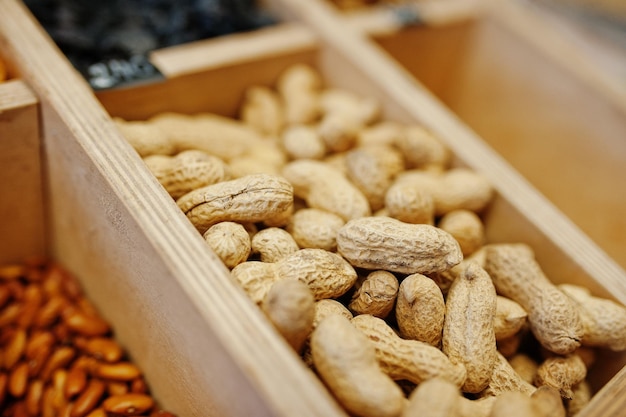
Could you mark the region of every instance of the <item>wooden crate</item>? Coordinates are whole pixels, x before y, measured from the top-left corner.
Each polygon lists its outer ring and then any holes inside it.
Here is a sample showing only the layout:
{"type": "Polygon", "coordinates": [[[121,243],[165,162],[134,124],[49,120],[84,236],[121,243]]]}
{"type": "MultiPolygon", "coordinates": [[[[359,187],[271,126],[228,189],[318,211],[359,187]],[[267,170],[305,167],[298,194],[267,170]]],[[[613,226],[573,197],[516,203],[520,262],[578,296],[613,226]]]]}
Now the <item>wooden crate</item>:
{"type": "MultiPolygon", "coordinates": [[[[280,72],[293,63],[305,62],[319,68],[327,83],[380,99],[387,118],[408,123],[420,122],[433,130],[455,153],[457,161],[488,176],[498,193],[485,218],[489,239],[498,242],[525,242],[533,246],[546,273],[555,281],[584,284],[598,294],[626,303],[626,273],[491,148],[358,30],[336,30],[343,25],[341,18],[319,3],[282,0],[268,3],[286,12],[284,24],[252,34],[241,34],[158,52],[153,57],[166,76],[166,81],[134,88],[93,93],[16,0],[1,0],[0,5],[0,45],[21,79],[19,88],[29,92],[25,105],[39,122],[40,135],[34,134],[27,161],[33,168],[30,189],[39,202],[31,207],[42,219],[46,239],[35,233],[35,248],[52,256],[78,275],[87,292],[114,327],[119,337],[145,372],[157,399],[167,408],[184,416],[345,416],[319,381],[266,322],[258,310],[232,281],[226,270],[111,122],[114,115],[138,120],[163,111],[199,112],[204,110],[234,116],[244,88],[254,84],[273,85],[280,72]],[[38,172],[42,172],[42,187],[37,182],[38,172]]],[[[609,416],[623,406],[626,354],[606,353],[590,379],[599,391],[581,416],[609,416]]]]}
{"type": "Polygon", "coordinates": [[[545,10],[515,1],[498,2],[461,9],[452,0],[449,13],[430,9],[422,4],[421,23],[404,27],[389,17],[389,10],[374,9],[360,14],[358,18],[365,30],[370,27],[375,41],[506,160],[616,261],[624,268],[626,264],[626,193],[620,183],[626,176],[626,85],[626,57],[624,49],[588,33],[545,10]],[[455,11],[453,19],[441,19],[455,11]]]}

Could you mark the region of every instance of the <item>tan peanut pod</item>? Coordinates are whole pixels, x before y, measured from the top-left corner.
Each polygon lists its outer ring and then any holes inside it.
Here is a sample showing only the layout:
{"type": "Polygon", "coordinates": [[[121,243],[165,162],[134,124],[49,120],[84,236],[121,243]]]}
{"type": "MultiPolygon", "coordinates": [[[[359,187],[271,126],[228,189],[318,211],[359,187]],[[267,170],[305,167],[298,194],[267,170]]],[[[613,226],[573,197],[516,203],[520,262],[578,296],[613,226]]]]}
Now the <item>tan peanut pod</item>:
{"type": "Polygon", "coordinates": [[[251,242],[249,234],[241,224],[233,222],[225,221],[213,225],[202,235],[206,243],[229,269],[233,268],[237,265],[247,260],[251,252],[251,242]]]}
{"type": "Polygon", "coordinates": [[[563,398],[570,399],[573,397],[572,387],[584,380],[587,374],[587,369],[580,356],[573,354],[565,356],[554,356],[546,359],[538,367],[534,382],[536,386],[548,385],[557,389],[563,398]]]}
{"type": "Polygon", "coordinates": [[[252,128],[240,121],[231,118],[210,113],[200,113],[192,115],[188,115],[177,113],[163,112],[149,119],[148,122],[160,129],[174,144],[178,152],[191,149],[201,150],[226,161],[244,154],[252,147],[265,142],[261,135],[252,128]]]}
{"type": "Polygon", "coordinates": [[[230,175],[228,167],[221,159],[198,150],[186,150],[174,156],[160,155],[154,155],[148,156],[143,159],[148,168],[173,199],[178,199],[183,195],[195,189],[230,179],[230,175]]]}
{"type": "Polygon", "coordinates": [[[457,410],[461,394],[458,387],[447,380],[437,377],[421,382],[413,392],[409,395],[407,404],[402,414],[402,417],[455,417],[459,414],[457,410]]]}
{"type": "Polygon", "coordinates": [[[521,378],[530,384],[533,384],[539,365],[533,358],[524,353],[517,353],[508,359],[511,366],[517,373],[521,378]]]}
{"type": "Polygon", "coordinates": [[[292,184],[294,195],[303,199],[309,207],[325,210],[338,215],[345,220],[367,216],[371,214],[369,203],[363,193],[339,171],[324,162],[311,160],[298,160],[287,164],[281,174],[292,184]]]}
{"type": "Polygon", "coordinates": [[[573,395],[571,399],[566,400],[567,416],[572,417],[576,415],[584,408],[588,405],[592,397],[592,390],[590,385],[587,380],[583,380],[578,384],[572,387],[572,391],[573,395]]]}
{"type": "Polygon", "coordinates": [[[375,99],[371,97],[362,97],[344,89],[336,88],[327,88],[322,91],[320,95],[320,106],[324,114],[333,113],[338,113],[345,114],[351,117],[361,126],[373,123],[380,118],[381,110],[380,103],[375,99]]]}
{"type": "Polygon", "coordinates": [[[240,119],[246,124],[251,126],[261,134],[265,136],[278,136],[285,124],[285,116],[281,100],[277,93],[270,88],[263,86],[252,86],[245,90],[242,104],[240,108],[240,119]]]}
{"type": "Polygon", "coordinates": [[[249,175],[262,173],[278,175],[283,166],[287,163],[287,157],[281,147],[273,141],[266,140],[261,143],[250,147],[245,153],[230,160],[228,164],[231,174],[233,178],[240,178],[249,175]]]}
{"type": "Polygon", "coordinates": [[[493,325],[496,311],[496,291],[489,276],[483,268],[473,263],[469,263],[466,269],[452,284],[446,298],[446,307],[442,340],[442,350],[450,359],[454,363],[462,364],[467,369],[467,377],[462,388],[463,392],[477,393],[486,388],[489,383],[496,358],[497,349],[494,329],[493,325]]]}
{"type": "Polygon", "coordinates": [[[261,262],[277,262],[283,258],[292,254],[299,250],[298,245],[290,233],[278,227],[270,227],[257,232],[251,240],[251,245],[252,253],[259,254],[261,262]]]}
{"type": "Polygon", "coordinates": [[[539,342],[546,348],[558,354],[569,354],[579,347],[584,333],[583,324],[579,314],[579,309],[573,301],[549,281],[534,258],[532,249],[524,244],[491,244],[486,249],[485,268],[491,277],[498,292],[502,295],[512,299],[520,304],[528,312],[528,321],[532,332],[539,342]]]}
{"type": "Polygon", "coordinates": [[[392,185],[388,188],[384,198],[384,203],[389,217],[391,217],[407,223],[418,224],[434,224],[435,205],[432,195],[429,191],[412,185],[407,183],[397,183],[392,185]]]}
{"type": "Polygon", "coordinates": [[[400,153],[396,150],[387,146],[368,146],[353,149],[347,152],[346,159],[347,175],[351,182],[361,190],[368,200],[371,208],[374,211],[381,209],[385,204],[385,194],[392,183],[394,176],[404,169],[404,162],[400,153]]]}
{"type": "Polygon", "coordinates": [[[313,208],[303,208],[295,212],[291,218],[286,228],[300,248],[316,248],[331,251],[335,251],[337,246],[336,237],[339,230],[346,222],[338,215],[324,210],[313,208]]]}
{"type": "Polygon", "coordinates": [[[356,272],[352,266],[337,254],[319,249],[301,249],[275,263],[269,263],[250,261],[240,264],[231,271],[231,276],[244,290],[254,302],[259,303],[264,299],[274,281],[285,279],[300,280],[308,285],[316,300],[339,297],[347,292],[355,284],[357,277],[356,272]]]}
{"type": "Polygon", "coordinates": [[[507,391],[509,392],[504,392],[495,399],[490,415],[490,417],[539,417],[535,408],[533,402],[529,396],[517,391],[507,391]]]}
{"type": "Polygon", "coordinates": [[[396,417],[401,415],[405,399],[401,390],[392,379],[381,370],[377,360],[375,350],[368,338],[352,326],[349,320],[339,315],[330,315],[320,322],[311,335],[310,347],[315,367],[318,373],[340,404],[352,415],[363,417],[396,417]]]}
{"type": "Polygon", "coordinates": [[[322,118],[317,126],[317,133],[325,145],[326,149],[330,152],[343,152],[353,148],[356,144],[357,136],[358,131],[362,128],[362,124],[354,117],[350,114],[342,113],[327,113],[322,118]]]}
{"type": "Polygon", "coordinates": [[[354,293],[348,306],[351,311],[357,314],[370,314],[376,317],[383,318],[387,317],[393,309],[398,292],[399,286],[398,279],[391,273],[387,271],[373,271],[367,275],[363,281],[358,283],[358,287],[354,293]]]}
{"type": "Polygon", "coordinates": [[[256,261],[247,261],[238,265],[231,270],[231,276],[235,282],[239,285],[254,303],[260,304],[266,296],[274,282],[279,279],[276,272],[275,264],[256,261]]]}
{"type": "Polygon", "coordinates": [[[326,145],[314,127],[306,125],[292,125],[284,130],[281,136],[282,145],[288,157],[294,160],[301,159],[313,159],[318,160],[323,158],[326,153],[326,145]]]}
{"type": "Polygon", "coordinates": [[[354,266],[369,269],[411,274],[416,273],[425,274],[444,271],[459,263],[462,259],[462,254],[459,246],[455,239],[446,232],[433,226],[424,224],[416,225],[405,223],[392,218],[384,217],[364,217],[347,222],[340,230],[337,236],[338,252],[354,266]]]}
{"type": "Polygon", "coordinates": [[[450,164],[452,155],[448,147],[431,133],[416,124],[405,128],[402,135],[397,139],[396,144],[405,157],[408,168],[414,168],[427,169],[434,166],[441,169],[446,169],[450,164]]]}
{"type": "Polygon", "coordinates": [[[466,371],[464,365],[452,363],[442,351],[426,343],[415,340],[407,340],[400,338],[384,320],[366,314],[355,316],[351,322],[360,330],[374,343],[378,360],[382,369],[392,378],[398,380],[407,380],[417,384],[435,377],[441,377],[451,382],[458,387],[462,386],[466,377],[466,371]]]}
{"type": "Polygon", "coordinates": [[[152,409],[154,405],[154,400],[149,395],[130,393],[121,395],[111,396],[105,399],[102,403],[102,407],[106,412],[124,416],[133,415],[140,415],[152,409]]]}
{"type": "Polygon", "coordinates": [[[494,328],[496,340],[501,340],[512,336],[518,333],[523,327],[526,324],[528,315],[526,311],[516,302],[506,297],[497,294],[496,303],[496,315],[494,319],[494,328]]]}
{"type": "Polygon", "coordinates": [[[129,143],[142,158],[152,155],[173,155],[178,151],[175,144],[166,133],[156,126],[151,123],[142,121],[128,121],[118,118],[114,118],[114,122],[121,133],[129,143]]]}
{"type": "Polygon", "coordinates": [[[380,145],[387,146],[395,146],[399,138],[403,133],[403,126],[399,123],[391,121],[381,121],[370,126],[366,126],[357,133],[357,146],[368,146],[372,145],[376,146],[380,145]]]}
{"type": "Polygon", "coordinates": [[[521,392],[529,397],[536,389],[533,385],[525,381],[513,368],[505,357],[497,351],[496,360],[489,385],[485,390],[480,393],[480,397],[493,396],[499,396],[506,392],[511,391],[521,392]]]}
{"type": "Polygon", "coordinates": [[[275,216],[290,209],[293,204],[293,188],[283,177],[266,174],[256,174],[200,188],[188,193],[177,200],[178,207],[182,210],[199,232],[203,234],[210,226],[223,221],[248,222],[258,222],[275,216]]]}
{"type": "Polygon", "coordinates": [[[277,81],[276,89],[282,99],[284,104],[285,118],[287,124],[308,124],[318,119],[320,115],[321,111],[319,96],[322,86],[322,80],[320,74],[313,68],[305,64],[296,64],[291,66],[280,75],[277,81]]]}
{"type": "Polygon", "coordinates": [[[559,392],[556,388],[545,385],[537,388],[537,389],[531,396],[532,403],[538,417],[566,417],[566,410],[562,399],[559,392]]]}
{"type": "Polygon", "coordinates": [[[587,288],[570,284],[562,284],[557,287],[574,301],[578,305],[584,329],[584,335],[582,339],[582,344],[586,346],[602,347],[617,351],[621,351],[626,350],[626,308],[623,306],[611,300],[593,296],[587,288]]]}
{"type": "Polygon", "coordinates": [[[441,216],[451,211],[461,209],[480,212],[491,202],[494,194],[493,188],[488,180],[482,175],[475,171],[465,168],[452,168],[441,173],[434,173],[417,170],[408,170],[398,175],[395,183],[406,183],[423,189],[431,193],[435,207],[435,215],[441,216]]]}
{"type": "Polygon", "coordinates": [[[316,300],[339,297],[346,293],[356,282],[357,274],[352,266],[340,256],[334,253],[320,249],[301,249],[275,263],[276,273],[279,279],[287,279],[300,280],[308,285],[316,300]]]}
{"type": "Polygon", "coordinates": [[[313,323],[315,311],[313,296],[307,285],[302,282],[294,280],[279,280],[273,284],[270,290],[261,305],[262,310],[272,324],[294,350],[299,353],[301,352],[305,342],[309,336],[313,329],[313,323]]]}
{"type": "Polygon", "coordinates": [[[486,239],[483,222],[477,214],[472,211],[463,209],[458,209],[446,213],[440,220],[437,226],[451,234],[459,243],[464,256],[465,257],[469,256],[483,245],[486,239]]]}
{"type": "Polygon", "coordinates": [[[446,309],[443,294],[438,286],[432,279],[420,274],[413,274],[404,278],[400,284],[396,303],[395,314],[400,334],[403,338],[418,340],[427,343],[436,347],[440,346],[446,309]]]}
{"type": "Polygon", "coordinates": [[[338,301],[331,299],[322,299],[315,302],[314,309],[314,314],[313,327],[315,328],[322,320],[330,315],[336,314],[344,316],[348,319],[352,319],[353,315],[348,308],[338,301]]]}

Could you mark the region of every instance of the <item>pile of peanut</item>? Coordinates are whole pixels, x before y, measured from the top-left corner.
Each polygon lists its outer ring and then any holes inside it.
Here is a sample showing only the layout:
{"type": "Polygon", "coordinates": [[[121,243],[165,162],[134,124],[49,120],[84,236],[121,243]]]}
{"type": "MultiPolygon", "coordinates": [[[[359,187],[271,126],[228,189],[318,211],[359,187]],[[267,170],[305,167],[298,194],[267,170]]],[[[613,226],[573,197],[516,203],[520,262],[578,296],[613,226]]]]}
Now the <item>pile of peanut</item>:
{"type": "Polygon", "coordinates": [[[134,416],[170,417],[175,415],[158,408],[138,367],[129,361],[123,349],[113,337],[111,328],[85,296],[75,278],[57,264],[36,261],[0,266],[0,417],[111,417],[134,416]]]}
{"type": "Polygon", "coordinates": [[[382,120],[380,102],[341,89],[324,86],[319,72],[307,65],[295,65],[285,70],[273,87],[253,86],[245,93],[237,119],[206,113],[192,116],[165,112],[145,121],[115,120],[122,132],[214,252],[231,271],[232,279],[243,289],[349,413],[356,416],[572,416],[585,406],[593,395],[586,375],[595,360],[595,348],[626,350],[626,309],[611,300],[596,298],[583,287],[551,284],[526,243],[487,243],[481,217],[494,197],[494,190],[483,176],[455,162],[448,147],[423,127],[382,120]]]}

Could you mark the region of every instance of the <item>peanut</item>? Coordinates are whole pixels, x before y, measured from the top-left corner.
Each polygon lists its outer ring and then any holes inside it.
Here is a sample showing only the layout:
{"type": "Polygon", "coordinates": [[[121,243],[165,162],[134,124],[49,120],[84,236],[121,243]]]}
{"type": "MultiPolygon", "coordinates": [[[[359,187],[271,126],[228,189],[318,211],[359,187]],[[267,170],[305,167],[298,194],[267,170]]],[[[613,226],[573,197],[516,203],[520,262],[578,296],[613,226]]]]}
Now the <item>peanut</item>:
{"type": "Polygon", "coordinates": [[[581,319],[584,329],[584,334],[582,340],[582,344],[587,346],[604,347],[616,351],[621,351],[626,350],[626,308],[619,304],[611,300],[593,296],[589,290],[583,287],[570,284],[562,284],[557,287],[574,301],[578,305],[581,319]]]}
{"type": "Polygon", "coordinates": [[[294,213],[289,222],[286,228],[300,248],[317,248],[335,252],[337,246],[336,239],[338,231],[346,222],[338,215],[324,210],[313,208],[303,208],[294,213]]]}
{"type": "Polygon", "coordinates": [[[211,226],[222,221],[257,222],[269,219],[290,209],[293,203],[293,188],[284,178],[267,174],[256,174],[200,188],[186,194],[177,200],[177,204],[200,233],[204,233],[211,226]]]}
{"type": "Polygon", "coordinates": [[[371,214],[369,203],[363,193],[340,172],[323,162],[311,160],[298,160],[289,163],[284,167],[282,174],[293,187],[294,195],[305,200],[309,207],[321,209],[336,214],[346,220],[367,216],[371,214]]]}
{"type": "Polygon", "coordinates": [[[139,155],[143,158],[153,155],[174,155],[177,151],[175,143],[159,128],[152,123],[140,121],[126,121],[116,117],[115,123],[120,132],[139,155]]]}
{"type": "Polygon", "coordinates": [[[241,263],[230,272],[232,276],[246,292],[254,302],[259,303],[264,299],[272,284],[279,279],[288,279],[299,280],[307,284],[313,293],[316,300],[339,297],[349,290],[357,279],[356,271],[339,255],[319,249],[302,249],[274,263],[268,263],[252,261],[241,263]]]}
{"type": "Polygon", "coordinates": [[[482,221],[477,214],[468,210],[461,209],[448,212],[441,218],[437,226],[449,233],[458,241],[464,256],[465,257],[469,256],[483,245],[485,241],[485,233],[482,221]]]}
{"type": "Polygon", "coordinates": [[[515,371],[522,379],[530,384],[534,383],[535,378],[539,364],[532,358],[526,354],[522,353],[518,353],[510,358],[509,362],[511,366],[515,371]]]}
{"type": "Polygon", "coordinates": [[[496,361],[497,348],[493,323],[496,311],[496,291],[490,278],[484,269],[474,263],[469,263],[466,268],[452,284],[447,295],[445,316],[442,340],[442,350],[450,359],[454,363],[462,364],[467,371],[467,377],[462,388],[464,392],[477,393],[486,388],[490,381],[493,368],[496,361]]]}
{"type": "Polygon", "coordinates": [[[314,328],[325,318],[330,315],[335,314],[342,315],[348,319],[352,319],[353,315],[348,308],[338,301],[331,299],[322,299],[315,302],[313,326],[314,328]]]}
{"type": "Polygon", "coordinates": [[[513,368],[505,357],[497,351],[496,356],[496,360],[488,387],[479,394],[483,397],[488,396],[498,396],[507,391],[515,391],[520,392],[528,396],[529,396],[537,389],[533,385],[525,381],[513,368]]]}
{"type": "Polygon", "coordinates": [[[431,194],[434,202],[436,216],[441,216],[451,211],[461,209],[480,212],[491,202],[494,192],[492,186],[485,177],[474,171],[464,168],[453,168],[440,173],[433,173],[417,170],[409,170],[402,173],[397,176],[395,183],[409,184],[423,189],[431,194]]]}
{"type": "Polygon", "coordinates": [[[192,190],[230,179],[230,174],[227,166],[221,159],[198,150],[187,150],[173,156],[161,155],[154,155],[148,156],[143,159],[148,168],[173,199],[177,199],[181,197],[192,190]]]}
{"type": "Polygon", "coordinates": [[[226,161],[246,153],[251,147],[264,143],[263,137],[252,128],[237,120],[215,114],[201,113],[192,116],[176,113],[160,113],[147,121],[161,131],[174,145],[177,152],[193,149],[203,151],[226,161]]]}
{"type": "Polygon", "coordinates": [[[573,394],[572,387],[583,381],[587,373],[587,369],[580,356],[573,354],[562,357],[558,356],[550,357],[540,364],[537,370],[534,383],[538,386],[547,385],[557,389],[562,397],[568,399],[573,398],[573,394]]]}
{"type": "Polygon", "coordinates": [[[425,129],[417,125],[413,125],[403,129],[403,134],[398,137],[396,144],[405,157],[408,168],[432,169],[434,167],[441,170],[445,169],[449,166],[452,156],[450,150],[437,138],[425,129]]]}
{"type": "Polygon", "coordinates": [[[407,183],[398,183],[390,186],[385,195],[385,207],[388,212],[388,216],[407,223],[420,224],[434,224],[435,207],[433,198],[431,193],[426,190],[407,183]]]}
{"type": "Polygon", "coordinates": [[[537,415],[533,402],[529,396],[517,391],[504,392],[499,396],[498,396],[494,402],[490,417],[537,417],[537,415]]]}
{"type": "Polygon", "coordinates": [[[294,280],[281,280],[274,283],[263,301],[261,306],[263,311],[273,325],[289,344],[297,353],[301,352],[305,342],[309,336],[313,329],[313,323],[315,311],[314,300],[313,296],[307,285],[302,282],[294,280]]]}
{"type": "Polygon", "coordinates": [[[245,92],[240,112],[240,119],[245,123],[257,130],[261,135],[268,136],[278,136],[285,124],[285,117],[282,103],[280,98],[277,93],[268,87],[258,86],[249,87],[245,92]]]}
{"type": "Polygon", "coordinates": [[[295,160],[300,159],[314,159],[318,160],[323,158],[326,153],[326,146],[316,129],[311,126],[303,125],[294,125],[285,129],[281,136],[283,146],[288,157],[295,160]]]}
{"type": "Polygon", "coordinates": [[[585,408],[590,401],[592,396],[592,390],[590,385],[587,380],[583,380],[578,384],[572,387],[572,399],[566,400],[567,416],[574,416],[578,414],[583,408],[585,408]]]}
{"type": "Polygon", "coordinates": [[[445,313],[445,304],[443,294],[438,286],[432,279],[420,274],[412,274],[403,279],[399,287],[396,305],[395,314],[400,334],[403,338],[423,341],[438,348],[441,342],[445,313]]]}
{"type": "Polygon", "coordinates": [[[347,90],[336,88],[327,88],[322,91],[320,95],[320,105],[323,112],[327,114],[344,114],[352,118],[361,126],[368,125],[376,121],[380,116],[381,109],[378,101],[370,97],[361,97],[347,90]]]}
{"type": "Polygon", "coordinates": [[[352,318],[352,323],[368,337],[375,345],[377,357],[381,367],[391,378],[399,380],[405,379],[417,384],[429,379],[439,376],[451,382],[459,387],[465,382],[466,372],[464,365],[452,363],[443,352],[429,344],[415,340],[409,340],[401,339],[385,321],[370,315],[359,315],[352,318]]]}
{"type": "Polygon", "coordinates": [[[583,325],[576,304],[549,281],[534,258],[531,247],[521,244],[500,244],[489,246],[486,250],[485,268],[490,275],[499,293],[512,299],[517,302],[527,311],[530,328],[537,340],[546,348],[558,354],[565,354],[573,352],[579,346],[584,333],[583,325]]]}
{"type": "Polygon", "coordinates": [[[501,340],[512,336],[519,332],[526,323],[528,315],[526,311],[516,302],[506,297],[498,295],[496,299],[496,314],[494,320],[494,328],[496,340],[501,340]]]}
{"type": "Polygon", "coordinates": [[[532,403],[538,417],[566,417],[566,410],[562,399],[558,390],[549,386],[545,385],[539,387],[531,396],[532,403]]]}
{"type": "Polygon", "coordinates": [[[399,123],[391,121],[381,121],[370,126],[366,126],[361,130],[360,130],[357,136],[357,146],[379,145],[388,146],[395,146],[400,137],[403,133],[403,126],[399,123]]]}
{"type": "Polygon", "coordinates": [[[398,291],[399,285],[398,280],[392,273],[385,271],[373,271],[366,276],[364,280],[355,284],[356,289],[348,306],[351,311],[357,314],[370,314],[376,317],[385,318],[393,309],[398,291]]]}
{"type": "Polygon", "coordinates": [[[341,228],[337,236],[338,252],[356,267],[371,269],[377,269],[409,274],[418,273],[424,274],[444,271],[459,263],[463,257],[458,243],[448,233],[429,225],[414,225],[406,223],[387,217],[365,217],[349,221],[341,228]]]}
{"type": "Polygon", "coordinates": [[[398,386],[381,370],[377,360],[375,350],[368,338],[352,326],[349,320],[340,315],[329,315],[318,324],[311,336],[311,352],[316,369],[321,378],[346,410],[353,415],[365,417],[394,417],[400,415],[404,406],[404,395],[398,386]]]}
{"type": "Polygon", "coordinates": [[[225,221],[213,225],[202,235],[207,244],[230,270],[237,265],[247,260],[251,252],[251,240],[249,234],[241,224],[233,222],[225,221]]]}
{"type": "Polygon", "coordinates": [[[252,253],[259,254],[262,262],[278,262],[283,258],[292,254],[299,250],[298,245],[290,233],[280,228],[274,227],[270,227],[257,232],[251,240],[252,253]]]}
{"type": "Polygon", "coordinates": [[[385,196],[388,189],[391,186],[394,176],[404,169],[404,162],[400,153],[396,150],[387,146],[372,146],[353,149],[346,154],[346,160],[347,176],[350,180],[365,196],[368,200],[371,210],[375,211],[381,209],[385,204],[385,196]]]}
{"type": "Polygon", "coordinates": [[[410,394],[408,403],[402,415],[404,417],[419,417],[423,416],[438,417],[451,417],[457,415],[457,404],[461,396],[459,389],[455,385],[444,379],[436,377],[420,383],[416,389],[410,394]]]}
{"type": "Polygon", "coordinates": [[[322,87],[322,81],[318,72],[313,68],[304,64],[297,64],[290,67],[281,74],[278,79],[276,88],[284,104],[285,119],[288,124],[308,124],[314,122],[320,117],[321,111],[319,94],[322,87]]]}

